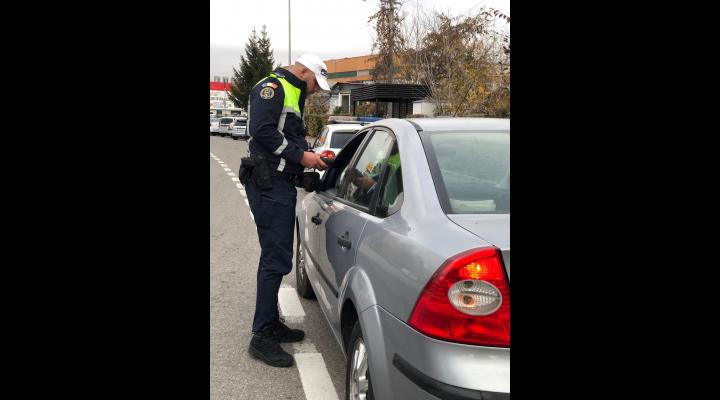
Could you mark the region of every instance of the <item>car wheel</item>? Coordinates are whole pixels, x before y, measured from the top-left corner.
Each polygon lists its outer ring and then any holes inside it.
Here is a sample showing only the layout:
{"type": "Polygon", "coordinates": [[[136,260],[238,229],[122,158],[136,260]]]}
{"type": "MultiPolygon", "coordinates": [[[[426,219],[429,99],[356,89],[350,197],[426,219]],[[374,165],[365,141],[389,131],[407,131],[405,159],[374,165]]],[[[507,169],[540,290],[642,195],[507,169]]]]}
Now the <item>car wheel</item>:
{"type": "Polygon", "coordinates": [[[300,238],[298,233],[297,241],[295,262],[296,282],[296,290],[299,296],[308,299],[314,299],[315,295],[308,278],[306,270],[305,255],[301,243],[300,238]]]}
{"type": "Polygon", "coordinates": [[[236,136],[232,136],[233,141],[234,140],[237,140],[239,138],[236,136]]]}
{"type": "Polygon", "coordinates": [[[346,400],[357,400],[361,399],[372,400],[374,399],[369,368],[368,355],[361,328],[359,321],[356,321],[349,339],[349,350],[346,366],[346,400]]]}

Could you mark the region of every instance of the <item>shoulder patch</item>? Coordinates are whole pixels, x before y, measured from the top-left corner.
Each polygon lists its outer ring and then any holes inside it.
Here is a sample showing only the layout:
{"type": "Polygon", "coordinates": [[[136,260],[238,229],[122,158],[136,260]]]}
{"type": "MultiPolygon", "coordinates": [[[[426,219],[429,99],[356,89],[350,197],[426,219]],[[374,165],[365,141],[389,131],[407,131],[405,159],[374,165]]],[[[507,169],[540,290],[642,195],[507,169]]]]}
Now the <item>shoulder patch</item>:
{"type": "Polygon", "coordinates": [[[266,82],[262,84],[262,87],[272,87],[273,89],[277,89],[278,85],[272,82],[266,82]]]}
{"type": "Polygon", "coordinates": [[[273,88],[269,86],[266,86],[261,89],[260,93],[260,97],[264,99],[269,99],[273,98],[275,93],[273,88]]]}

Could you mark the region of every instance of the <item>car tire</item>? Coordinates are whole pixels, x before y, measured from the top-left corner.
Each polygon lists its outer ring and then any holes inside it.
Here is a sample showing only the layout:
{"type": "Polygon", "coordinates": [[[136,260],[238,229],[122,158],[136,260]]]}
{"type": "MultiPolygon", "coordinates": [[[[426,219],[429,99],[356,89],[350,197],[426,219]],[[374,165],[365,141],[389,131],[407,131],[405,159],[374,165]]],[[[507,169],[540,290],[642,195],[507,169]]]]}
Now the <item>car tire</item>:
{"type": "Polygon", "coordinates": [[[360,322],[356,321],[348,341],[348,356],[346,362],[346,400],[354,400],[362,398],[369,400],[374,400],[369,365],[367,348],[363,336],[360,322]],[[360,397],[362,393],[366,397],[360,397]]]}
{"type": "Polygon", "coordinates": [[[239,138],[236,136],[232,136],[233,141],[234,140],[237,140],[239,138]]]}
{"type": "Polygon", "coordinates": [[[304,251],[301,244],[299,233],[298,232],[296,243],[297,241],[295,260],[296,284],[296,290],[299,296],[308,299],[315,299],[315,294],[309,281],[306,270],[305,257],[304,251]]]}

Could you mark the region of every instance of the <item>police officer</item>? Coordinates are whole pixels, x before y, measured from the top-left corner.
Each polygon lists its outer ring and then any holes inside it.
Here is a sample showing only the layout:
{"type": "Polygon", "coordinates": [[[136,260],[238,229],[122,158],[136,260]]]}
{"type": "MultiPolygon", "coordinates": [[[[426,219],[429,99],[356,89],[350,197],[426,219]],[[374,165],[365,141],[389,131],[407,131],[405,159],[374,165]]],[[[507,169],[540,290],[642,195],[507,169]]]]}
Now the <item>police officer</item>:
{"type": "MultiPolygon", "coordinates": [[[[279,367],[290,367],[293,363],[293,357],[282,349],[279,343],[301,341],[306,334],[301,330],[288,328],[279,317],[277,306],[279,289],[283,276],[291,272],[292,265],[296,196],[296,189],[292,180],[306,168],[325,170],[327,166],[316,153],[309,151],[303,119],[303,113],[306,96],[321,90],[329,90],[326,64],[315,54],[303,54],[289,70],[279,68],[263,79],[251,91],[248,110],[249,146],[250,158],[269,167],[269,184],[258,184],[255,176],[245,184],[246,194],[256,224],[261,250],[258,268],[256,305],[252,328],[252,338],[248,350],[251,355],[272,366],[279,367]]],[[[260,172],[257,162],[252,174],[260,172]]]]}

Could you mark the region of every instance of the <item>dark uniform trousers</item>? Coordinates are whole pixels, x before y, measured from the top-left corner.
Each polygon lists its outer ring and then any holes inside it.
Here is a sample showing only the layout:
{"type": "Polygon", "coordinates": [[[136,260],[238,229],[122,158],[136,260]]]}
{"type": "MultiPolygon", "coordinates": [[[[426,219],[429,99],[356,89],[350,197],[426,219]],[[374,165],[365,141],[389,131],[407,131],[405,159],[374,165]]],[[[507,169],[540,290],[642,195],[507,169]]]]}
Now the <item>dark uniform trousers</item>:
{"type": "Polygon", "coordinates": [[[280,177],[272,176],[272,188],[267,190],[258,190],[251,180],[245,186],[248,201],[257,227],[257,231],[260,242],[261,252],[258,269],[256,307],[252,329],[255,333],[260,332],[265,326],[278,319],[279,315],[277,307],[279,289],[283,276],[289,274],[292,269],[295,209],[297,193],[291,177],[280,177]]]}

